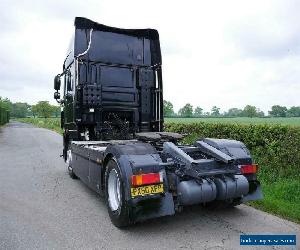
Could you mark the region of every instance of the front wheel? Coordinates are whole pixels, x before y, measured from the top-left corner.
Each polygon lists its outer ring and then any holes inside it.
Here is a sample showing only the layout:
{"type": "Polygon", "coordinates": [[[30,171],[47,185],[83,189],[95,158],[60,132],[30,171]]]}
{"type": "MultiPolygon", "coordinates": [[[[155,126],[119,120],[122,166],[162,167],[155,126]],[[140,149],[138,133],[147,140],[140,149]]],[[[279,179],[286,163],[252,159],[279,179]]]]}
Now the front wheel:
{"type": "Polygon", "coordinates": [[[106,191],[106,201],[109,215],[112,222],[116,227],[124,227],[130,225],[129,212],[129,208],[125,199],[125,194],[124,183],[121,177],[120,169],[117,163],[113,158],[108,163],[105,175],[106,191]]]}
{"type": "Polygon", "coordinates": [[[69,175],[72,179],[78,179],[78,178],[73,171],[72,162],[72,154],[70,149],[68,150],[67,151],[67,160],[66,158],[67,167],[69,175]]]}

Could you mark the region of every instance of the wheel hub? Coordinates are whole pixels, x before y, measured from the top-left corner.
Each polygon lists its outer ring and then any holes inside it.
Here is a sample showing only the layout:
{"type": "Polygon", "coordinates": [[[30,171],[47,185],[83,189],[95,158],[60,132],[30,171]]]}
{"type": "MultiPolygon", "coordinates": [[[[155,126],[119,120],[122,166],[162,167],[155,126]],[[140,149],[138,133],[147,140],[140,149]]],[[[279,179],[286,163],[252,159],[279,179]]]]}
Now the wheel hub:
{"type": "Polygon", "coordinates": [[[120,205],[121,198],[120,187],[120,180],[117,171],[114,169],[112,169],[109,174],[108,179],[108,202],[110,207],[112,211],[115,211],[119,209],[120,205]]]}

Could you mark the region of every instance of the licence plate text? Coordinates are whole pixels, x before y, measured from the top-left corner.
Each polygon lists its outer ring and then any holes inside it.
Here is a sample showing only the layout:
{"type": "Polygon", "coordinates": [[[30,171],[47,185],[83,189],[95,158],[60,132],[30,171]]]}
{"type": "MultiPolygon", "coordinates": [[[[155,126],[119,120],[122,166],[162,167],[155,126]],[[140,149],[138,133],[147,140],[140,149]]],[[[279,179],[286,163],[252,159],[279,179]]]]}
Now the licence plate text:
{"type": "Polygon", "coordinates": [[[135,187],[131,188],[131,197],[133,198],[137,196],[143,196],[153,194],[163,193],[164,191],[163,186],[163,182],[162,184],[152,185],[143,186],[139,187],[135,187]]]}

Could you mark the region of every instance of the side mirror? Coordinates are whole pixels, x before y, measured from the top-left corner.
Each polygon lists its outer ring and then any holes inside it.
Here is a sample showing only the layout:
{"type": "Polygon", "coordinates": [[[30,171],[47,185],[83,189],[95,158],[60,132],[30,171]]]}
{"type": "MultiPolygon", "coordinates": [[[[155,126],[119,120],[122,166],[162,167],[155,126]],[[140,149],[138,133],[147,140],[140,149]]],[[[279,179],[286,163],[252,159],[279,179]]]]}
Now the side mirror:
{"type": "Polygon", "coordinates": [[[55,76],[54,81],[54,89],[57,91],[61,90],[60,89],[61,84],[60,75],[56,75],[58,76],[55,76]]]}
{"type": "Polygon", "coordinates": [[[60,98],[60,93],[59,92],[55,92],[54,94],[54,98],[55,100],[59,100],[60,98]]]}

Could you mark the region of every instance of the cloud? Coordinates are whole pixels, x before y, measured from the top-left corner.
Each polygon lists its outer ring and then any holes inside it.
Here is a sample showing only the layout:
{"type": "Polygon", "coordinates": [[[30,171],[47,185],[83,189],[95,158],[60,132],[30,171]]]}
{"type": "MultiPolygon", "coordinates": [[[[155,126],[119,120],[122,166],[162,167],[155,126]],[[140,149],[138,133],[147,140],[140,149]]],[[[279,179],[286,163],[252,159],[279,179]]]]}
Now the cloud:
{"type": "Polygon", "coordinates": [[[53,76],[62,71],[62,65],[70,39],[74,30],[73,23],[75,16],[84,16],[107,25],[126,28],[144,28],[149,27],[158,29],[160,34],[163,62],[164,98],[173,102],[176,110],[188,102],[208,110],[215,104],[223,110],[233,107],[241,108],[247,104],[255,105],[266,111],[274,104],[291,106],[299,104],[299,63],[300,29],[299,2],[291,0],[285,1],[237,1],[162,1],[154,0],[150,2],[141,0],[125,1],[92,0],[80,1],[71,0],[63,1],[38,1],[30,0],[24,1],[2,0],[0,4],[0,96],[6,96],[15,101],[19,100],[34,103],[45,98],[53,102],[53,76]]]}
{"type": "Polygon", "coordinates": [[[247,11],[243,12],[243,17],[239,15],[227,23],[227,30],[226,37],[228,42],[233,44],[240,54],[244,57],[254,57],[260,60],[267,59],[279,59],[286,56],[297,55],[300,47],[299,43],[300,37],[299,33],[300,29],[300,17],[298,14],[300,6],[300,1],[263,1],[261,7],[255,0],[253,5],[246,5],[247,11]]]}

